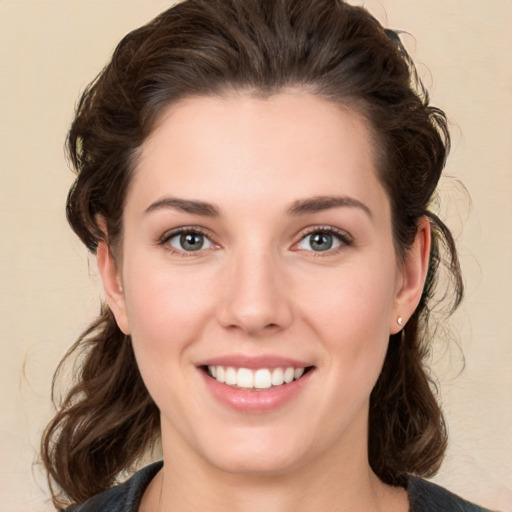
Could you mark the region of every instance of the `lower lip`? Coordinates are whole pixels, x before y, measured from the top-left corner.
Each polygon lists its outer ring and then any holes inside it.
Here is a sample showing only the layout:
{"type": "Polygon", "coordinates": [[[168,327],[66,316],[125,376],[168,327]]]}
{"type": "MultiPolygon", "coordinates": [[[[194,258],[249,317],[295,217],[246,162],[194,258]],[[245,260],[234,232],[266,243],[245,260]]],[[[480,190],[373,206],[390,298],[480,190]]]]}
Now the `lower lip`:
{"type": "Polygon", "coordinates": [[[300,378],[290,383],[262,390],[235,388],[219,382],[200,369],[207,387],[217,400],[235,410],[240,412],[253,413],[257,413],[270,412],[283,406],[296,397],[308,382],[313,371],[309,371],[300,378]]]}

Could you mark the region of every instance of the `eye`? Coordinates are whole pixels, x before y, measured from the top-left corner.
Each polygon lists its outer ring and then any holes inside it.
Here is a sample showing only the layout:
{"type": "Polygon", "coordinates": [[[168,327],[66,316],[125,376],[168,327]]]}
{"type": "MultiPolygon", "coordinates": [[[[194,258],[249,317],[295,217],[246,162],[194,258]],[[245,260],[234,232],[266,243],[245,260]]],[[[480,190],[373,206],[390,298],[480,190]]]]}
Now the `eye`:
{"type": "Polygon", "coordinates": [[[195,252],[206,249],[210,249],[214,246],[207,236],[200,232],[191,230],[188,230],[173,234],[166,238],[166,243],[173,248],[183,252],[195,252]]]}
{"type": "Polygon", "coordinates": [[[324,252],[339,248],[343,245],[350,245],[350,241],[347,235],[338,232],[332,229],[318,229],[303,236],[297,245],[297,249],[318,252],[324,252]]]}

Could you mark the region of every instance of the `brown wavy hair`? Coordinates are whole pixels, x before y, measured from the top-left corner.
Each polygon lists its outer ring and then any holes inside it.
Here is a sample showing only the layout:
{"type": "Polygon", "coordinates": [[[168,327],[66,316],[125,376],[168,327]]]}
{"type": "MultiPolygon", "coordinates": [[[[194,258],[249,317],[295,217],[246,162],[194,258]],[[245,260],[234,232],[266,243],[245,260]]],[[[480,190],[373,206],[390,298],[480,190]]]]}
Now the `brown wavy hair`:
{"type": "MultiPolygon", "coordinates": [[[[425,363],[431,339],[428,322],[435,299],[436,282],[442,262],[449,271],[452,287],[445,295],[453,310],[460,302],[463,288],[454,240],[448,228],[429,209],[450,145],[445,113],[433,106],[397,33],[384,27],[363,8],[351,6],[341,0],[186,0],[167,10],[146,25],[128,34],[118,45],[110,62],[82,94],[67,140],[69,156],[77,175],[67,200],[67,217],[73,229],[92,253],[105,236],[96,220],[104,218],[111,246],[117,247],[122,236],[122,219],[125,197],[141,146],[150,135],[161,112],[170,104],[194,95],[214,95],[242,91],[266,96],[294,87],[325,98],[361,114],[367,121],[372,133],[378,175],[391,201],[394,243],[401,258],[413,243],[419,218],[427,215],[433,230],[433,241],[427,281],[419,306],[401,333],[391,337],[382,372],[371,396],[369,423],[369,463],[384,483],[399,484],[407,474],[430,476],[439,468],[446,446],[446,428],[425,363]]],[[[55,505],[82,501],[116,483],[147,451],[159,434],[159,411],[146,390],[138,371],[130,339],[120,331],[109,308],[103,305],[101,313],[67,353],[54,378],[53,390],[63,362],[78,354],[74,383],[57,406],[57,414],[48,426],[42,440],[42,453],[55,505]]]]}

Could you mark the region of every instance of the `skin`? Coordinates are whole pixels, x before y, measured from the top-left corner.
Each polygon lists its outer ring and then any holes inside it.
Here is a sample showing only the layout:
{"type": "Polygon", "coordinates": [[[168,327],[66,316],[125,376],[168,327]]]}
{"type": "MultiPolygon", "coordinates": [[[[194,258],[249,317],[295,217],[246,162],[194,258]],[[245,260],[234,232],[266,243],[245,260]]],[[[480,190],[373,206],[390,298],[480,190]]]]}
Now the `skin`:
{"type": "Polygon", "coordinates": [[[359,116],[319,97],[293,90],[262,99],[243,93],[217,97],[192,97],[170,107],[162,116],[152,135],[144,143],[126,201],[123,238],[114,258],[106,241],[98,246],[98,264],[109,304],[122,331],[131,335],[140,371],[149,391],[161,411],[164,469],[153,481],[143,499],[141,510],[224,510],[257,511],[408,510],[406,491],[384,485],[372,472],[367,457],[367,424],[370,393],[381,370],[390,334],[399,331],[398,315],[406,321],[418,304],[426,275],[431,233],[426,219],[419,221],[417,238],[403,261],[398,260],[393,243],[389,200],[376,175],[369,130],[359,116]],[[234,353],[248,355],[275,355],[299,359],[314,367],[300,393],[282,407],[260,414],[238,412],[213,399],[197,362],[234,353]],[[173,229],[192,226],[208,235],[200,251],[184,251],[173,229]],[[349,198],[345,203],[317,211],[289,212],[297,202],[325,196],[349,198]],[[218,210],[216,216],[185,212],[168,198],[206,202],[218,210]],[[335,228],[334,249],[314,251],[308,234],[335,228]]]}

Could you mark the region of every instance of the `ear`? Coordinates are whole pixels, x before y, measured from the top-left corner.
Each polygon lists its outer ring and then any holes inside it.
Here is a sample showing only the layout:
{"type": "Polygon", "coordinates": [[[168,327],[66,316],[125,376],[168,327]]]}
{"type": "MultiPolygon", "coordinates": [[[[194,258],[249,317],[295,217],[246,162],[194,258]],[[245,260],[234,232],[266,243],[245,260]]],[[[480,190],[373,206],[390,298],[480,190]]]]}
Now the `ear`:
{"type": "MultiPolygon", "coordinates": [[[[112,253],[108,240],[108,235],[105,235],[105,239],[98,243],[97,252],[97,265],[100,273],[107,302],[115,317],[117,323],[122,332],[128,335],[130,333],[126,310],[126,305],[120,272],[116,261],[112,253]]],[[[105,223],[101,221],[100,226],[103,232],[107,234],[105,223]]]]}
{"type": "Polygon", "coordinates": [[[400,276],[397,282],[397,287],[392,317],[390,320],[390,333],[395,334],[400,331],[414,312],[420,301],[428,271],[431,242],[431,227],[428,217],[424,216],[419,219],[417,231],[414,242],[405,255],[400,271],[400,276]],[[400,316],[402,319],[402,324],[397,323],[400,316]]]}

